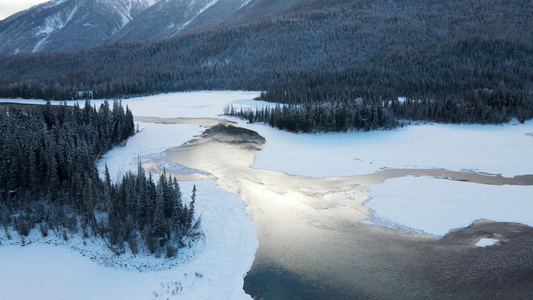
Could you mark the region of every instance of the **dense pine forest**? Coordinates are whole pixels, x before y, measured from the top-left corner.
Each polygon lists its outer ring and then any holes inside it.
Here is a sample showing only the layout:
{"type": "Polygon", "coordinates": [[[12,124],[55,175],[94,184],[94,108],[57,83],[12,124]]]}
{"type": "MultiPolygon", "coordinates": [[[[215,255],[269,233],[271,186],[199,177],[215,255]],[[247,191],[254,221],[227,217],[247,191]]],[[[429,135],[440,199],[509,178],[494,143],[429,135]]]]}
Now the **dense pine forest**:
{"type": "Polygon", "coordinates": [[[111,182],[107,167],[104,181],[99,176],[95,162],[103,153],[122,143],[135,133],[132,112],[115,100],[111,107],[107,101],[97,109],[87,101],[84,107],[53,106],[10,107],[0,111],[0,158],[0,223],[10,239],[10,229],[15,229],[21,237],[27,236],[33,228],[38,228],[44,237],[52,233],[67,240],[71,234],[80,234],[84,237],[96,236],[105,239],[110,248],[121,254],[126,246],[134,253],[141,252],[159,255],[174,256],[182,245],[184,239],[199,222],[193,219],[194,211],[195,189],[191,203],[187,205],[182,202],[180,188],[177,181],[163,173],[157,183],[139,167],[137,174],[127,173],[118,184],[111,182]]]}
{"type": "MultiPolygon", "coordinates": [[[[325,100],[320,102],[305,102],[301,104],[278,104],[274,106],[243,109],[236,108],[232,105],[225,107],[224,115],[240,117],[251,123],[260,122],[282,130],[305,133],[328,132],[365,131],[380,129],[391,129],[408,124],[433,122],[459,124],[502,124],[515,118],[522,123],[526,120],[533,118],[533,103],[527,93],[519,91],[497,90],[482,89],[473,91],[460,97],[439,100],[431,99],[411,99],[404,97],[384,101],[378,100],[366,101],[362,98],[349,99],[342,101],[325,100]]],[[[261,96],[266,99],[287,99],[283,95],[278,98],[272,91],[261,96]]]]}

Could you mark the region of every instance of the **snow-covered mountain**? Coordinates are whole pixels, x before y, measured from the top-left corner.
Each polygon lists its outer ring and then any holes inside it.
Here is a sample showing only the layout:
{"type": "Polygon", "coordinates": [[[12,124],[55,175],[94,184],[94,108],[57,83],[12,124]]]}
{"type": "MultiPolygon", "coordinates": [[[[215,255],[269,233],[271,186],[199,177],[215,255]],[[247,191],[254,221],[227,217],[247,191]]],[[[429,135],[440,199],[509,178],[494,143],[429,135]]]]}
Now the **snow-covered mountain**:
{"type": "Polygon", "coordinates": [[[54,0],[18,13],[0,22],[0,54],[14,54],[24,52],[49,52],[89,48],[106,43],[127,40],[145,40],[171,37],[180,33],[272,15],[285,10],[303,0],[54,0]]]}
{"type": "Polygon", "coordinates": [[[110,41],[126,40],[130,39],[139,40],[170,37],[182,32],[192,30],[197,28],[213,26],[233,20],[229,18],[242,8],[249,4],[250,0],[164,0],[159,2],[149,9],[143,12],[141,16],[135,19],[110,38],[110,41]]]}
{"type": "Polygon", "coordinates": [[[0,22],[0,54],[11,54],[23,52],[55,51],[81,49],[99,45],[129,22],[143,11],[155,4],[159,0],[53,0],[18,13],[0,22]]]}
{"type": "Polygon", "coordinates": [[[142,40],[172,37],[179,33],[206,28],[210,28],[221,25],[241,22],[256,19],[262,17],[271,16],[277,13],[282,12],[296,4],[302,2],[302,0],[163,0],[155,4],[125,26],[110,38],[109,41],[130,40],[142,40]]]}

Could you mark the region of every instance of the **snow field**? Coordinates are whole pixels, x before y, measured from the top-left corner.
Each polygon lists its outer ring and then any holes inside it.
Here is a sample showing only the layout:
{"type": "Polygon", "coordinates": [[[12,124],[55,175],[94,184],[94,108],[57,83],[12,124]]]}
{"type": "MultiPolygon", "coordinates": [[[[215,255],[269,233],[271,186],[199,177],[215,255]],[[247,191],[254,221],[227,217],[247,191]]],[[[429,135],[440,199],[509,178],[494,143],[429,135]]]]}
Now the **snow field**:
{"type": "Polygon", "coordinates": [[[441,168],[453,171],[481,172],[512,177],[516,175],[533,174],[533,137],[529,134],[533,133],[533,121],[529,121],[524,124],[512,125],[427,125],[410,126],[399,130],[349,133],[297,134],[281,131],[257,124],[247,124],[240,120],[239,125],[256,131],[268,140],[262,151],[257,152],[252,168],[280,171],[288,174],[315,177],[327,177],[371,174],[383,168],[397,169],[402,168],[441,168]]]}
{"type": "MultiPolygon", "coordinates": [[[[183,117],[190,118],[218,118],[223,112],[223,108],[231,102],[241,103],[252,103],[252,99],[258,96],[259,92],[239,92],[224,91],[220,92],[201,92],[181,93],[163,94],[147,97],[143,97],[121,100],[124,106],[128,105],[134,116],[149,116],[165,118],[183,117]]],[[[97,101],[90,102],[95,103],[99,105],[97,101]]]]}
{"type": "Polygon", "coordinates": [[[370,187],[370,200],[365,204],[372,209],[375,220],[369,220],[365,223],[383,225],[393,227],[405,227],[434,236],[443,236],[451,230],[468,226],[475,221],[482,218],[495,221],[520,223],[533,226],[533,186],[499,186],[479,184],[426,177],[404,177],[390,179],[382,184],[375,185],[370,187]]]}

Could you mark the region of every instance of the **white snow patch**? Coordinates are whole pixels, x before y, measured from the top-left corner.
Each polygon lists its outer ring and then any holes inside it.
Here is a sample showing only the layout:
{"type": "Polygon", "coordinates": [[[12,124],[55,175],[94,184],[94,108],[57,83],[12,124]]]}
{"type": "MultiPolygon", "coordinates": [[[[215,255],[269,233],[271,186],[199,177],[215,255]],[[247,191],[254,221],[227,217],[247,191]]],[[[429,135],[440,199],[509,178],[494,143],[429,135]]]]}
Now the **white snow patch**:
{"type": "Polygon", "coordinates": [[[44,22],[45,22],[43,26],[37,28],[35,35],[40,36],[45,35],[34,47],[33,52],[40,51],[45,44],[50,35],[54,32],[60,31],[72,20],[74,16],[77,12],[80,6],[76,5],[63,20],[62,16],[58,13],[46,18],[44,22]]]}
{"type": "Polygon", "coordinates": [[[129,272],[100,266],[83,257],[79,253],[75,253],[66,248],[40,244],[35,244],[24,247],[16,246],[6,246],[0,247],[0,263],[2,267],[0,274],[0,288],[3,298],[10,299],[150,299],[151,294],[161,280],[153,278],[147,278],[146,274],[135,272],[129,272]]]}
{"type": "Polygon", "coordinates": [[[499,186],[479,184],[424,177],[405,177],[389,179],[383,184],[370,186],[370,199],[364,202],[372,211],[373,218],[364,222],[377,225],[411,229],[431,235],[438,236],[443,236],[453,229],[466,227],[478,219],[485,219],[500,222],[517,222],[533,227],[533,186],[499,186]]]}
{"type": "Polygon", "coordinates": [[[496,239],[485,238],[481,238],[475,245],[475,246],[480,247],[488,247],[492,246],[498,242],[500,241],[496,239]]]}
{"type": "Polygon", "coordinates": [[[248,5],[251,1],[252,0],[245,0],[237,10],[239,10],[248,5]]]}
{"type": "Polygon", "coordinates": [[[39,51],[43,47],[46,42],[48,38],[48,34],[47,36],[43,38],[37,42],[32,51],[33,53],[39,51]]]}
{"type": "MultiPolygon", "coordinates": [[[[258,96],[259,92],[242,92],[222,91],[220,92],[202,92],[180,93],[163,94],[147,97],[142,97],[122,100],[123,105],[127,105],[131,109],[134,116],[149,116],[169,118],[183,117],[190,118],[217,118],[221,117],[224,107],[232,102],[243,103],[243,107],[250,104],[256,105],[252,99],[258,96]]],[[[91,101],[98,104],[99,102],[91,101]]],[[[261,103],[256,104],[261,106],[261,103]]]]}

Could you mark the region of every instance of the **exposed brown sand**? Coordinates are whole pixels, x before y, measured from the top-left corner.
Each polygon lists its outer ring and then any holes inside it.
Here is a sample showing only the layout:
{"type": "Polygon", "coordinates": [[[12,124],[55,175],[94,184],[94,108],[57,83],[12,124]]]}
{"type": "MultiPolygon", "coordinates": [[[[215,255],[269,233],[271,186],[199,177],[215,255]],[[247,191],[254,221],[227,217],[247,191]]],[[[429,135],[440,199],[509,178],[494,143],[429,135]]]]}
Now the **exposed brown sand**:
{"type": "Polygon", "coordinates": [[[134,120],[138,122],[143,122],[161,124],[188,124],[201,125],[207,127],[211,127],[220,124],[230,125],[235,123],[224,119],[204,118],[162,118],[156,117],[134,116],[134,120]]]}
{"type": "MultiPolygon", "coordinates": [[[[232,126],[225,120],[222,126],[214,126],[218,120],[159,119],[158,122],[177,122],[199,124],[210,127],[203,135],[183,146],[166,151],[165,158],[191,168],[207,171],[217,178],[220,188],[239,194],[245,202],[257,230],[260,245],[249,277],[260,276],[263,269],[272,269],[298,278],[301,285],[310,287],[309,291],[299,299],[318,298],[350,299],[359,298],[384,299],[482,299],[490,298],[523,299],[533,295],[533,228],[523,225],[478,221],[468,228],[455,230],[443,238],[435,238],[412,232],[365,225],[360,222],[370,216],[368,208],[360,203],[367,199],[367,186],[382,182],[389,178],[405,176],[441,176],[487,184],[531,184],[531,176],[509,179],[478,174],[451,172],[444,170],[386,170],[372,175],[331,178],[312,178],[288,175],[278,172],[250,168],[255,153],[261,149],[264,139],[255,132],[232,126]],[[479,249],[473,245],[482,237],[495,237],[501,241],[497,246],[479,249]]],[[[250,288],[257,295],[274,298],[271,293],[259,284],[250,288]]],[[[137,118],[135,120],[156,121],[137,118]]],[[[173,174],[184,180],[179,174],[173,174]]]]}

